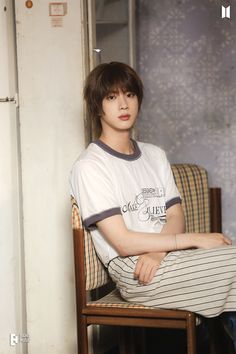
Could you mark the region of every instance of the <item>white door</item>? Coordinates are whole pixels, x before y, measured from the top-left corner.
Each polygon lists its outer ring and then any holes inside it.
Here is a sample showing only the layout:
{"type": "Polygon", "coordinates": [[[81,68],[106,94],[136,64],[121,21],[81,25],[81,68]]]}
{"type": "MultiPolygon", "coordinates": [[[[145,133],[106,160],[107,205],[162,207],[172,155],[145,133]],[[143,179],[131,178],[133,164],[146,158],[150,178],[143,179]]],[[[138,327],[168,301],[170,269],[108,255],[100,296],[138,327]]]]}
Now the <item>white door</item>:
{"type": "Polygon", "coordinates": [[[1,282],[0,299],[0,352],[5,354],[12,353],[26,353],[27,344],[23,343],[25,339],[22,334],[27,334],[25,326],[24,282],[23,249],[21,219],[21,207],[20,159],[18,113],[17,105],[14,100],[17,89],[16,69],[15,60],[15,39],[13,5],[11,0],[0,0],[0,111],[0,278],[1,282]]]}

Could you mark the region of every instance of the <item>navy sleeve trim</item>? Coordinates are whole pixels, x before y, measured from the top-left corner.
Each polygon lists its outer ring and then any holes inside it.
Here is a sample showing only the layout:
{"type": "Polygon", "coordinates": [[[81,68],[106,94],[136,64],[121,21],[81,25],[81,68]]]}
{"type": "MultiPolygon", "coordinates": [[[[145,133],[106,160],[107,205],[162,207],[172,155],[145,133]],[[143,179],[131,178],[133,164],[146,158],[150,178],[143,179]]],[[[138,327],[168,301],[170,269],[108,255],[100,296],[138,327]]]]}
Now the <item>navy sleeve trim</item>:
{"type": "Polygon", "coordinates": [[[96,222],[100,221],[111,216],[121,214],[121,209],[118,207],[110,209],[109,209],[97,214],[91,216],[84,220],[83,219],[83,223],[85,227],[86,228],[90,228],[96,226],[96,222]]]}
{"type": "Polygon", "coordinates": [[[166,210],[170,208],[172,206],[176,204],[181,204],[182,202],[181,198],[180,197],[176,197],[166,202],[166,210]]]}

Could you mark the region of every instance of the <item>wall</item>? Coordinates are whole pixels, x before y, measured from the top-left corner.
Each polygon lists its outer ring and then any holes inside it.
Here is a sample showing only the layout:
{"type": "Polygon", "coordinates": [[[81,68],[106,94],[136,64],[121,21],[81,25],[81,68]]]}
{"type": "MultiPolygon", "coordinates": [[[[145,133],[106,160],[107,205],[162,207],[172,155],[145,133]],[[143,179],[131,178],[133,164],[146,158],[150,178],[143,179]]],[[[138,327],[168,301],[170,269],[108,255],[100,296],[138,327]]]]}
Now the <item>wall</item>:
{"type": "Polygon", "coordinates": [[[35,1],[31,9],[26,8],[25,1],[16,1],[16,14],[20,111],[22,166],[25,258],[26,278],[26,292],[28,333],[31,338],[27,349],[30,354],[46,353],[55,354],[76,353],[75,295],[74,280],[72,235],[70,223],[70,201],[68,181],[69,172],[73,162],[84,147],[82,90],[84,73],[83,50],[83,29],[81,5],[82,1],[70,0],[68,4],[67,14],[62,18],[62,27],[52,27],[52,20],[49,14],[49,3],[45,1],[35,1]]]}
{"type": "Polygon", "coordinates": [[[223,228],[225,233],[236,240],[236,223],[235,219],[236,199],[236,122],[235,115],[236,93],[236,72],[235,68],[236,56],[236,3],[228,1],[227,5],[231,3],[231,19],[221,19],[221,6],[223,2],[216,0],[171,0],[155,1],[137,0],[137,54],[138,70],[144,82],[145,88],[145,98],[138,126],[139,139],[162,146],[167,152],[171,162],[190,162],[202,165],[209,171],[210,185],[222,187],[223,197],[223,228]]]}

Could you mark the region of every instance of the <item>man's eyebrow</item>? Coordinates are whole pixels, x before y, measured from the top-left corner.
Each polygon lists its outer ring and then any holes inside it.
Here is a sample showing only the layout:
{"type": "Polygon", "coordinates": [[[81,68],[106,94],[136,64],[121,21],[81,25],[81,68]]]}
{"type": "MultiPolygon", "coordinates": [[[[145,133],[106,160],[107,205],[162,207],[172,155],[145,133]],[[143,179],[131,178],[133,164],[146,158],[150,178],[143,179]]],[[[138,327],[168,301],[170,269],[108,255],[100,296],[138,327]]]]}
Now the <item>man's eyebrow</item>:
{"type": "Polygon", "coordinates": [[[107,92],[106,96],[110,94],[118,94],[120,90],[121,91],[124,93],[129,92],[133,92],[133,91],[129,89],[124,87],[125,88],[118,88],[116,89],[114,88],[107,92]]]}
{"type": "Polygon", "coordinates": [[[107,95],[114,94],[116,94],[120,91],[118,90],[113,90],[109,91],[105,94],[107,95]]]}

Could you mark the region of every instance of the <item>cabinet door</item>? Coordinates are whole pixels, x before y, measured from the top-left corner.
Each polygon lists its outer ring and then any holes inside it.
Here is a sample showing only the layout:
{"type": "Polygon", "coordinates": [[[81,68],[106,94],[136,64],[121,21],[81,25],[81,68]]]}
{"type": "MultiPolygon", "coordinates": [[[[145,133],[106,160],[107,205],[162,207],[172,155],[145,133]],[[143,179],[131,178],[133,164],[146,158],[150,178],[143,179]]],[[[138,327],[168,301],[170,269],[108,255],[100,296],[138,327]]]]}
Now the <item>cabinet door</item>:
{"type": "Polygon", "coordinates": [[[1,284],[0,307],[1,318],[0,323],[0,333],[1,353],[20,353],[23,351],[20,334],[26,334],[26,319],[25,306],[23,252],[22,212],[20,165],[20,149],[18,108],[14,98],[17,100],[16,92],[17,88],[16,57],[15,39],[14,16],[13,1],[5,1],[0,4],[2,4],[0,14],[0,131],[0,274],[1,284]],[[2,6],[6,3],[7,6],[2,6]]]}
{"type": "Polygon", "coordinates": [[[89,0],[88,3],[89,45],[90,69],[99,64],[105,62],[118,61],[126,63],[134,67],[135,65],[135,0],[89,0]]]}

